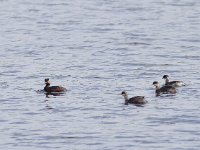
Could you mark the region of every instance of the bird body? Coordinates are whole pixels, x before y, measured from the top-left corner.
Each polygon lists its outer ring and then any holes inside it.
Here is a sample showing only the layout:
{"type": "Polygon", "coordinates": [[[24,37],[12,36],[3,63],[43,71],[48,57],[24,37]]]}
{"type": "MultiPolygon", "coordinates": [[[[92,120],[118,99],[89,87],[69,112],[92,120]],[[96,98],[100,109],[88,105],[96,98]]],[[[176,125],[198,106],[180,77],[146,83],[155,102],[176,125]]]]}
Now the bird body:
{"type": "Polygon", "coordinates": [[[155,92],[158,97],[160,94],[176,94],[177,93],[176,88],[170,85],[166,85],[162,87],[160,87],[159,83],[156,81],[154,81],[153,84],[156,88],[156,91],[155,92]]]}
{"type": "Polygon", "coordinates": [[[176,87],[185,86],[185,83],[182,81],[171,81],[169,80],[169,76],[168,75],[164,75],[163,78],[164,80],[165,78],[165,85],[170,85],[176,87]]]}
{"type": "Polygon", "coordinates": [[[44,91],[49,93],[56,92],[65,92],[66,90],[67,89],[61,86],[50,86],[50,82],[49,79],[45,79],[45,84],[46,84],[44,88],[44,91]]]}
{"type": "Polygon", "coordinates": [[[144,100],[145,97],[143,96],[136,96],[134,97],[133,97],[129,99],[128,98],[128,103],[133,104],[144,104],[147,102],[145,101],[144,100]]]}
{"type": "Polygon", "coordinates": [[[147,103],[147,101],[146,101],[144,96],[136,96],[129,99],[128,96],[127,92],[124,91],[120,94],[123,96],[124,96],[125,101],[125,105],[131,104],[142,105],[147,103]]]}
{"type": "Polygon", "coordinates": [[[52,92],[62,92],[66,91],[66,88],[59,86],[45,86],[44,89],[44,91],[51,93],[52,92]]]}

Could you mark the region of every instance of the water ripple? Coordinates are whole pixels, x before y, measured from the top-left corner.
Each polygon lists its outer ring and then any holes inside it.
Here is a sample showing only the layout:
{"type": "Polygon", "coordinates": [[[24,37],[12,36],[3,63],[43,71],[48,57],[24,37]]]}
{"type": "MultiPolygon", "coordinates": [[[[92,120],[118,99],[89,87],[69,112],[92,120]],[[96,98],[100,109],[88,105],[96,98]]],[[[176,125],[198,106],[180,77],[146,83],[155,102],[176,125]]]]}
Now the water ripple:
{"type": "Polygon", "coordinates": [[[199,4],[196,0],[169,1],[165,2],[157,0],[132,1],[100,0],[85,1],[77,0],[65,2],[59,0],[51,1],[26,1],[22,0],[16,1],[8,1],[0,0],[1,38],[0,65],[1,71],[0,92],[1,134],[0,149],[66,149],[66,143],[68,149],[102,149],[106,150],[115,149],[135,149],[139,150],[148,149],[162,149],[166,150],[189,149],[199,150],[199,129],[199,94],[200,90],[199,73],[199,4]],[[179,88],[176,95],[167,95],[155,98],[155,90],[152,86],[152,82],[156,80],[163,84],[162,78],[163,74],[169,74],[172,80],[182,80],[186,82],[187,86],[179,88]],[[128,92],[129,96],[144,95],[149,103],[143,107],[138,107],[134,105],[124,105],[124,99],[120,94],[124,89],[128,92]],[[46,95],[43,90],[45,78],[51,78],[51,85],[62,85],[68,89],[67,93],[60,95],[46,95]]]}

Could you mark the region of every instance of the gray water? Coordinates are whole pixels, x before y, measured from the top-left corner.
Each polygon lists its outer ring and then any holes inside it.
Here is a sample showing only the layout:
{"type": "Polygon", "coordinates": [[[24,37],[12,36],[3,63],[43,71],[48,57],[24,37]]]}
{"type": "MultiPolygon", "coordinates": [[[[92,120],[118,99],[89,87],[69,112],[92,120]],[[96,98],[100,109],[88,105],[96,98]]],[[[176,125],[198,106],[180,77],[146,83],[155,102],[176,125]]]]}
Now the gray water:
{"type": "Polygon", "coordinates": [[[200,144],[200,103],[199,99],[200,95],[200,43],[200,2],[196,0],[105,0],[75,0],[71,1],[57,0],[52,1],[38,0],[0,0],[0,111],[0,150],[42,150],[46,149],[51,150],[86,150],[90,149],[101,150],[147,150],[199,150],[200,144]],[[162,78],[163,74],[168,74],[172,80],[182,80],[188,85],[178,89],[178,93],[174,96],[167,96],[155,97],[155,90],[151,83],[156,80],[163,84],[162,78]],[[48,99],[44,93],[36,91],[44,89],[44,78],[50,78],[52,85],[62,85],[68,89],[67,93],[59,96],[50,95],[48,99]],[[124,100],[120,93],[125,89],[130,96],[143,95],[148,102],[143,108],[132,105],[124,105],[124,100]]]}

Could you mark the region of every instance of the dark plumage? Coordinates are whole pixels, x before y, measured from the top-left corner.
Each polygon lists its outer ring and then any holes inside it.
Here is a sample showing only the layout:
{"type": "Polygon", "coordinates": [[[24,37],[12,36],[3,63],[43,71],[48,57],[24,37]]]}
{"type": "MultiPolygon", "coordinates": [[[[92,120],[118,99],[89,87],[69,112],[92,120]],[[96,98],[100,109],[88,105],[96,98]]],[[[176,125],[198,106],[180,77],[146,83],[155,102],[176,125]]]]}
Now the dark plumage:
{"type": "Polygon", "coordinates": [[[49,93],[56,92],[65,92],[66,90],[66,88],[59,86],[50,86],[50,82],[48,78],[44,80],[46,81],[45,82],[46,86],[44,87],[44,91],[49,93]]]}
{"type": "Polygon", "coordinates": [[[162,79],[165,79],[165,85],[170,85],[176,87],[185,86],[185,83],[182,81],[171,81],[169,80],[169,76],[168,75],[164,75],[162,79]]]}
{"type": "Polygon", "coordinates": [[[168,85],[166,85],[162,87],[160,87],[159,83],[156,81],[154,81],[153,84],[156,88],[156,92],[155,90],[157,96],[159,96],[161,94],[175,94],[177,92],[175,87],[168,85]]]}
{"type": "Polygon", "coordinates": [[[145,104],[148,102],[146,101],[144,96],[136,96],[129,99],[128,100],[128,96],[127,92],[124,91],[120,94],[123,96],[124,96],[125,101],[125,105],[128,105],[128,103],[133,104],[140,105],[145,104]]]}

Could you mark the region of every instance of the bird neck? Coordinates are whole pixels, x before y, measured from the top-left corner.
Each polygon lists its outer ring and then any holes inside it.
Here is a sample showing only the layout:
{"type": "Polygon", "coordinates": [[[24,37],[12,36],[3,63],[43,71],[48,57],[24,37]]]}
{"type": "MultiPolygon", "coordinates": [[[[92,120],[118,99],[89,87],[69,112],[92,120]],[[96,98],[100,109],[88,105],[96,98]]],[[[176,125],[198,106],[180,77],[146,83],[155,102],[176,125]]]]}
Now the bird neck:
{"type": "Polygon", "coordinates": [[[169,79],[167,78],[166,77],[165,84],[168,84],[169,83],[169,79]]]}
{"type": "Polygon", "coordinates": [[[125,103],[125,105],[128,105],[128,95],[124,95],[125,103]]]}
{"type": "Polygon", "coordinates": [[[44,87],[49,87],[50,85],[50,83],[46,83],[46,86],[44,87]]]}
{"type": "Polygon", "coordinates": [[[159,96],[160,94],[160,85],[158,85],[160,84],[156,85],[156,91],[155,89],[156,96],[159,96]]]}
{"type": "Polygon", "coordinates": [[[160,89],[160,85],[159,84],[155,86],[157,91],[158,90],[160,89]]]}

